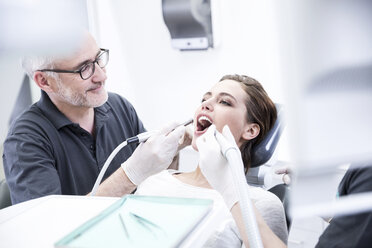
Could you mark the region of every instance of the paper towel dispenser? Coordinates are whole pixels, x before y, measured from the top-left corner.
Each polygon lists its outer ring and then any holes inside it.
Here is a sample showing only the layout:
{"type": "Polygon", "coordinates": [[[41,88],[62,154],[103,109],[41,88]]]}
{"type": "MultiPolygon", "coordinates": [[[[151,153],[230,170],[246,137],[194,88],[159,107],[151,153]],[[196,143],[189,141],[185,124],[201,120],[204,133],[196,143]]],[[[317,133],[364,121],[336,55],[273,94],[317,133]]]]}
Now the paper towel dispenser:
{"type": "Polygon", "coordinates": [[[205,50],[209,48],[213,48],[213,36],[212,29],[211,8],[211,4],[210,0],[162,0],[162,8],[164,21],[171,35],[171,44],[173,48],[181,50],[205,50]]]}

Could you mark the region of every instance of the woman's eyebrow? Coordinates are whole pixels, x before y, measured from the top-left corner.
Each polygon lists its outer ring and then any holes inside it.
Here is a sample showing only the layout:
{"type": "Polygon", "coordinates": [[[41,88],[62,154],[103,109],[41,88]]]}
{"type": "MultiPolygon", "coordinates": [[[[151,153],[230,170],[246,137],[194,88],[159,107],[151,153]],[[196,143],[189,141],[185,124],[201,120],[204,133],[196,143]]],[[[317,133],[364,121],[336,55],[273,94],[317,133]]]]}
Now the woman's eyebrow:
{"type": "Polygon", "coordinates": [[[213,94],[210,92],[206,92],[203,96],[203,97],[210,96],[213,94]]]}
{"type": "MultiPolygon", "coordinates": [[[[221,97],[222,96],[227,96],[231,98],[235,101],[237,101],[235,97],[232,95],[226,92],[221,92],[217,95],[221,97]]],[[[213,94],[210,92],[206,92],[203,96],[203,98],[209,96],[207,97],[211,97],[213,94]]]]}
{"type": "Polygon", "coordinates": [[[234,96],[230,94],[225,92],[222,92],[217,95],[222,96],[227,96],[231,98],[235,101],[237,101],[235,97],[234,96]]]}

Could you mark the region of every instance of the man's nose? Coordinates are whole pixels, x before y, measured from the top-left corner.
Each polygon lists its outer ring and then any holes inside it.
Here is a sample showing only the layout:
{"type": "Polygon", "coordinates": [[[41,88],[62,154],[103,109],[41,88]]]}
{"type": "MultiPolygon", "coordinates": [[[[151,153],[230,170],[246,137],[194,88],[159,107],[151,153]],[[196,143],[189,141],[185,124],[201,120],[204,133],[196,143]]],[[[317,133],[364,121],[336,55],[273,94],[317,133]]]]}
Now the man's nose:
{"type": "Polygon", "coordinates": [[[102,82],[106,80],[107,79],[106,70],[105,68],[101,68],[98,64],[97,61],[95,65],[95,70],[93,75],[92,77],[92,81],[95,82],[102,82]]]}

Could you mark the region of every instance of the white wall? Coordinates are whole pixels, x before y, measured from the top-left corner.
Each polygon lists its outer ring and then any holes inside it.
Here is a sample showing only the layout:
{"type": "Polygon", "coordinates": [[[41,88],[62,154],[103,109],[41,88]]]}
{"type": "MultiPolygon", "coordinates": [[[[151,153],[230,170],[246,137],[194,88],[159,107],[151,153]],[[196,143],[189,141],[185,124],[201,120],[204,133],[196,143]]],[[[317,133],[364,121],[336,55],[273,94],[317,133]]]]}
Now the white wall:
{"type": "MultiPolygon", "coordinates": [[[[102,47],[110,48],[110,62],[107,69],[108,73],[107,88],[128,98],[133,104],[148,130],[157,129],[172,121],[183,121],[193,116],[195,110],[199,104],[203,94],[224,75],[236,73],[252,76],[261,82],[275,102],[284,102],[279,72],[278,29],[276,23],[275,1],[245,0],[212,0],[213,9],[212,16],[214,25],[216,47],[207,51],[180,52],[172,48],[169,33],[163,21],[161,4],[161,0],[138,0],[134,1],[126,0],[87,1],[90,18],[91,29],[102,47]]],[[[0,68],[3,73],[3,78],[0,87],[2,94],[1,100],[0,139],[2,144],[7,133],[9,117],[20,86],[22,82],[23,73],[19,63],[19,57],[14,55],[0,58],[0,68]]],[[[279,144],[277,157],[282,160],[289,160],[285,135],[279,144]]],[[[39,93],[37,88],[33,93],[36,100],[39,93]]],[[[184,157],[195,156],[190,153],[184,157]]]]}
{"type": "MultiPolygon", "coordinates": [[[[174,120],[183,121],[193,116],[194,111],[199,104],[203,94],[225,74],[245,74],[253,77],[260,81],[275,102],[283,102],[282,89],[280,85],[279,65],[278,36],[276,22],[275,3],[271,1],[249,0],[212,0],[213,8],[212,16],[217,35],[217,46],[207,51],[182,52],[172,49],[170,42],[170,35],[164,23],[162,15],[161,0],[113,0],[109,1],[96,1],[94,7],[96,15],[94,31],[102,47],[110,48],[110,62],[107,69],[108,73],[107,88],[126,97],[132,102],[145,125],[147,129],[157,129],[165,124],[174,120]]],[[[284,148],[281,158],[287,160],[287,152],[284,148]]]]}
{"type": "Polygon", "coordinates": [[[19,89],[21,86],[23,78],[23,74],[22,70],[19,65],[19,58],[16,56],[7,55],[6,57],[4,53],[3,56],[0,56],[0,71],[2,74],[2,78],[0,84],[0,91],[1,95],[0,100],[0,153],[1,156],[0,161],[0,180],[4,178],[3,165],[2,159],[3,149],[3,143],[8,131],[9,121],[11,114],[12,110],[12,106],[14,106],[18,93],[19,89]]]}
{"type": "Polygon", "coordinates": [[[17,97],[18,96],[18,92],[21,86],[24,75],[20,65],[20,61],[19,57],[10,55],[6,56],[4,54],[0,59],[0,71],[2,74],[2,78],[0,84],[0,93],[1,91],[0,104],[1,107],[0,112],[0,142],[2,143],[6,136],[8,130],[8,126],[11,113],[17,97]]]}

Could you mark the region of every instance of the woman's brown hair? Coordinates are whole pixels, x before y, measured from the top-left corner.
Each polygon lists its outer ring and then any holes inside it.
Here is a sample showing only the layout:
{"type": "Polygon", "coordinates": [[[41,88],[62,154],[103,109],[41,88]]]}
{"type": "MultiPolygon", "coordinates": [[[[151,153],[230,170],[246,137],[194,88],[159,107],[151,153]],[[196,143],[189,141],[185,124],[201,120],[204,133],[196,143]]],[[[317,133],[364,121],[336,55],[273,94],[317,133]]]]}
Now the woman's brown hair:
{"type": "Polygon", "coordinates": [[[260,83],[256,80],[248,76],[234,74],[236,75],[226,75],[221,78],[220,82],[224,80],[233,80],[241,84],[242,88],[246,92],[247,96],[245,105],[247,110],[247,123],[255,123],[259,125],[260,129],[259,134],[253,139],[247,141],[241,145],[240,149],[246,173],[249,168],[251,163],[252,157],[253,148],[261,142],[264,138],[268,132],[273,126],[277,118],[277,111],[275,105],[269,97],[264,89],[260,83]]]}

